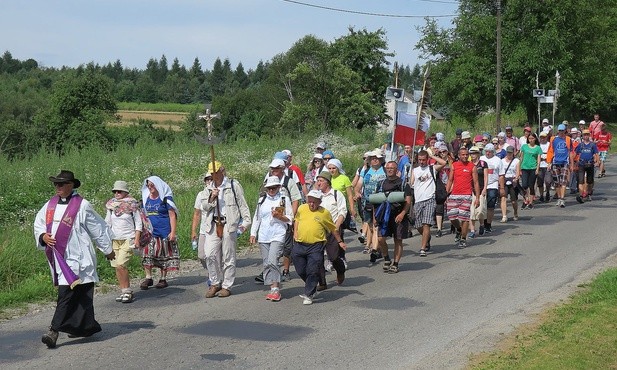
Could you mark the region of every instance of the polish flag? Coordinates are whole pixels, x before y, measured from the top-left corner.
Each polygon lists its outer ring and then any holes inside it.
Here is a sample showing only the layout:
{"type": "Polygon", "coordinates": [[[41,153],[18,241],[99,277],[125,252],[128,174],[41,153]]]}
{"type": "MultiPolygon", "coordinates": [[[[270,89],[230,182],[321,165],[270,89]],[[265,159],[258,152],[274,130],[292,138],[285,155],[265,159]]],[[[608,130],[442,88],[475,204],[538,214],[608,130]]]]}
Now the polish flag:
{"type": "Polygon", "coordinates": [[[399,144],[408,145],[413,145],[414,133],[416,138],[415,145],[424,145],[425,141],[425,135],[428,131],[430,126],[430,118],[423,113],[420,127],[416,134],[417,126],[417,115],[398,111],[397,122],[394,132],[394,142],[399,144]]]}

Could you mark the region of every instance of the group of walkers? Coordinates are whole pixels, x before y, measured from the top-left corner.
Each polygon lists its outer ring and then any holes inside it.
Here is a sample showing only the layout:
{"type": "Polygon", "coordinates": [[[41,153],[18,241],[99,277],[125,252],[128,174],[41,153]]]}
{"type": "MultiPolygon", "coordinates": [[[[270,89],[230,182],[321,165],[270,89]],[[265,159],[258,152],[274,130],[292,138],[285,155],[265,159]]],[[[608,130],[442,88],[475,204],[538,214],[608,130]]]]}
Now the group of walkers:
{"type": "MultiPolygon", "coordinates": [[[[473,137],[469,131],[456,130],[456,137],[448,143],[442,132],[429,136],[425,146],[416,151],[407,144],[402,155],[385,160],[386,153],[380,148],[364,153],[363,164],[349,177],[344,170],[342,163],[324,143],[318,143],[313,156],[305,171],[295,164],[290,149],[276,152],[264,174],[264,180],[252,218],[241,183],[227,176],[224,165],[217,160],[208,164],[208,172],[202,177],[204,189],[196,195],[191,226],[191,238],[199,259],[208,272],[207,298],[230,296],[235,282],[237,237],[244,231],[250,231],[249,243],[259,245],[263,263],[261,273],[254,278],[267,287],[266,299],[275,302],[282,300],[282,283],[289,280],[291,263],[305,284],[301,298],[304,305],[311,305],[317,292],[328,289],[327,272],[334,271],[337,284],[343,284],[347,268],[345,230],[355,231],[372,264],[383,258],[382,267],[386,274],[397,274],[403,253],[403,241],[411,236],[414,228],[421,237],[419,255],[425,257],[431,249],[431,238],[444,236],[444,218],[448,218],[457,248],[466,248],[468,240],[492,232],[495,209],[499,203],[502,223],[519,220],[518,198],[522,195],[521,209],[533,209],[537,203],[555,201],[557,206],[565,208],[565,194],[568,187],[579,203],[592,200],[594,176],[605,177],[604,166],[612,137],[597,115],[588,127],[583,120],[576,129],[563,122],[554,129],[545,119],[537,132],[525,125],[523,137],[515,137],[509,125],[494,138],[487,132],[473,137]],[[363,227],[356,231],[355,220],[360,215],[363,227]],[[393,240],[392,255],[387,243],[390,236],[393,240]],[[508,217],[508,202],[513,216],[508,217]]],[[[104,219],[75,191],[82,184],[71,171],[64,170],[49,178],[57,192],[37,214],[34,225],[36,244],[46,253],[54,282],[59,288],[57,305],[49,330],[41,339],[50,348],[55,347],[59,332],[66,332],[71,337],[88,337],[102,329],[94,317],[93,299],[94,283],[98,281],[94,244],[114,266],[121,291],[116,301],[129,304],[135,297],[129,283],[128,264],[133,254],[140,254],[145,276],[139,287],[143,290],[167,288],[167,274],[180,268],[177,235],[178,210],[170,186],[156,175],[143,180],[141,202],[132,197],[125,181],[116,181],[112,188],[113,197],[106,203],[104,219]],[[160,269],[160,279],[154,284],[153,269],[160,269]]]]}

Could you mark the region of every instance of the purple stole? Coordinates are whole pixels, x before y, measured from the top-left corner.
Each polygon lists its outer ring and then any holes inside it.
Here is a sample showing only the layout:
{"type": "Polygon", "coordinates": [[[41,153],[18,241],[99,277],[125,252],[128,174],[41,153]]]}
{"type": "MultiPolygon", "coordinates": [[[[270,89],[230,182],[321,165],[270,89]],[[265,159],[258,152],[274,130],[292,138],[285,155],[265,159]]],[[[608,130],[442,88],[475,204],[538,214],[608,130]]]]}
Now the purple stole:
{"type": "MultiPolygon", "coordinates": [[[[54,286],[58,286],[58,276],[56,264],[56,258],[59,266],[71,289],[82,282],[79,278],[71,269],[66,262],[64,255],[67,247],[70,234],[75,218],[79,210],[83,198],[79,194],[74,194],[69,201],[68,207],[63,215],[55,235],[56,242],[55,246],[46,246],[45,252],[52,271],[54,286]]],[[[51,198],[46,211],[46,232],[51,234],[54,213],[60,198],[57,195],[51,198]]]]}

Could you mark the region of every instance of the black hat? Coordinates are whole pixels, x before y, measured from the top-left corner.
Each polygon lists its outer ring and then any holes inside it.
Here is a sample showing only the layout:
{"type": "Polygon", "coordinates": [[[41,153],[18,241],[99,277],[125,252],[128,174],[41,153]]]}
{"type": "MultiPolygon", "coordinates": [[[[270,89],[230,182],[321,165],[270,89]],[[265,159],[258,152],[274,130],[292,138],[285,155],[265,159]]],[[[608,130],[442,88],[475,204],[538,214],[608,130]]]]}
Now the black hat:
{"type": "Polygon", "coordinates": [[[49,180],[54,183],[71,182],[74,184],[74,188],[79,188],[81,184],[80,180],[76,179],[74,176],[73,172],[66,170],[61,170],[59,174],[56,176],[51,176],[50,175],[49,180]]]}

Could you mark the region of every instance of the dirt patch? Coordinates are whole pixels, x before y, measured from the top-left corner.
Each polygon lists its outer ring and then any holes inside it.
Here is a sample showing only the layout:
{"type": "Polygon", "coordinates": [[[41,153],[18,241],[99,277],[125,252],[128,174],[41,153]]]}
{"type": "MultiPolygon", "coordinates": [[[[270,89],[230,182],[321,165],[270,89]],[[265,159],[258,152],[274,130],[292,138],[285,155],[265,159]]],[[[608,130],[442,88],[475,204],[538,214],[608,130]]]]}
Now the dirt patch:
{"type": "Polygon", "coordinates": [[[168,122],[183,123],[188,113],[170,112],[142,111],[119,110],[117,114],[121,119],[121,121],[136,121],[140,119],[145,119],[154,121],[158,123],[168,122]]]}

